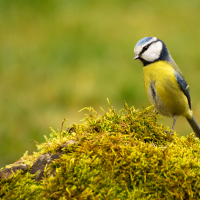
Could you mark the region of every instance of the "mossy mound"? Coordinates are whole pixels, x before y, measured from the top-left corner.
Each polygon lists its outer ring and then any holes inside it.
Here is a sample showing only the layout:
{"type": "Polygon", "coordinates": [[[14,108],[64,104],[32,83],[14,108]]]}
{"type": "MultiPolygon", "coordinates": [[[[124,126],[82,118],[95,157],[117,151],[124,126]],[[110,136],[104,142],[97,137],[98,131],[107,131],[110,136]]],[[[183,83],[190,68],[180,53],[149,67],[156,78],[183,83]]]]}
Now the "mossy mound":
{"type": "Polygon", "coordinates": [[[175,132],[172,133],[169,128],[156,123],[159,115],[153,111],[153,106],[145,108],[141,111],[130,108],[125,104],[125,108],[118,113],[109,105],[109,111],[100,116],[93,108],[86,108],[91,112],[87,116],[82,124],[74,124],[65,131],[61,130],[57,134],[53,129],[50,138],[45,137],[47,142],[38,145],[38,152],[31,155],[26,154],[21,158],[21,162],[30,165],[28,172],[24,172],[20,171],[6,179],[0,179],[0,199],[7,199],[108,199],[112,200],[117,199],[121,200],[126,199],[200,199],[200,141],[191,134],[186,138],[177,136],[175,132]],[[30,174],[31,167],[40,155],[47,153],[55,154],[60,146],[70,140],[75,142],[63,148],[63,153],[60,158],[52,161],[44,171],[44,177],[40,182],[34,179],[35,175],[30,174]]]}

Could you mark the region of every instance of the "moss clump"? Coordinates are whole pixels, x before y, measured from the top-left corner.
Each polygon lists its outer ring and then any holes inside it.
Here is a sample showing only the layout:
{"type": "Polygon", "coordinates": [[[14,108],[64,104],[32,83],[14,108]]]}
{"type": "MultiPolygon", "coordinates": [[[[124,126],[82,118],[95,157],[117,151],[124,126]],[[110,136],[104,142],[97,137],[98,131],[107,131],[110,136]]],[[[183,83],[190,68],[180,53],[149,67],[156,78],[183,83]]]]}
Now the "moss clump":
{"type": "Polygon", "coordinates": [[[76,141],[76,143],[66,146],[61,157],[55,160],[45,169],[44,178],[40,181],[35,181],[34,176],[27,172],[25,173],[19,172],[6,179],[0,181],[0,198],[5,199],[113,199],[117,199],[121,200],[126,199],[200,199],[200,144],[199,139],[195,138],[193,133],[186,138],[177,136],[175,132],[172,133],[169,128],[156,123],[159,115],[153,111],[153,106],[145,108],[141,111],[130,108],[125,104],[124,109],[118,113],[109,105],[109,111],[100,116],[93,108],[86,108],[91,112],[87,116],[82,124],[74,124],[65,131],[63,130],[56,133],[53,129],[49,139],[46,136],[46,142],[37,146],[40,151],[30,156],[26,154],[22,158],[23,163],[32,165],[39,155],[49,152],[53,155],[62,144],[70,140],[76,141]],[[54,171],[54,176],[50,175],[54,171]]]}

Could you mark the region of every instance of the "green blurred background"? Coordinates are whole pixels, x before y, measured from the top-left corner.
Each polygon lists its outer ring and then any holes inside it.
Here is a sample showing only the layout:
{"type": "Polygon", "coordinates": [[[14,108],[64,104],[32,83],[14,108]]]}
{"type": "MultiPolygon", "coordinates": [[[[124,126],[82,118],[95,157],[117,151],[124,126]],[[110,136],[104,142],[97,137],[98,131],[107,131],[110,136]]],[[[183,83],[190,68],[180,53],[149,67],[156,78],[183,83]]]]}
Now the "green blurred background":
{"type": "MultiPolygon", "coordinates": [[[[141,63],[132,59],[134,55],[133,50],[137,41],[146,36],[156,36],[165,42],[172,56],[184,74],[190,87],[195,119],[200,123],[200,86],[199,82],[200,74],[200,1],[196,0],[189,1],[185,0],[152,1],[144,0],[103,0],[99,1],[85,0],[23,0],[19,1],[13,0],[0,0],[0,122],[0,167],[12,163],[21,157],[26,150],[30,153],[36,150],[35,143],[30,141],[35,140],[40,143],[45,141],[43,135],[47,135],[51,132],[49,128],[60,129],[63,118],[68,118],[67,126],[73,123],[81,123],[80,120],[84,118],[84,112],[78,113],[81,108],[91,106],[101,113],[100,106],[107,110],[107,97],[118,112],[123,106],[125,100],[129,106],[134,106],[138,109],[150,105],[144,90],[141,63]]],[[[174,129],[181,135],[186,135],[193,132],[185,119],[180,117],[174,129]]],[[[158,122],[171,127],[172,119],[164,118],[158,122]]]]}

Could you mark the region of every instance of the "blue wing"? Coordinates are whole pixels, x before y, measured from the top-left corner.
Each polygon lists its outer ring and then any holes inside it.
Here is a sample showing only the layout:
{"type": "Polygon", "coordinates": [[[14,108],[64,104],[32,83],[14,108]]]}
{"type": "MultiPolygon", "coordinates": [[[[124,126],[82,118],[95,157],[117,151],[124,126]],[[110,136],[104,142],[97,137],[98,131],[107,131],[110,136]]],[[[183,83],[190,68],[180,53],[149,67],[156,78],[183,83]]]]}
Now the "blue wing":
{"type": "Polygon", "coordinates": [[[178,84],[179,84],[181,89],[187,98],[188,100],[189,107],[191,110],[191,101],[189,89],[189,85],[187,83],[179,74],[180,73],[175,72],[175,76],[177,80],[178,84]]]}

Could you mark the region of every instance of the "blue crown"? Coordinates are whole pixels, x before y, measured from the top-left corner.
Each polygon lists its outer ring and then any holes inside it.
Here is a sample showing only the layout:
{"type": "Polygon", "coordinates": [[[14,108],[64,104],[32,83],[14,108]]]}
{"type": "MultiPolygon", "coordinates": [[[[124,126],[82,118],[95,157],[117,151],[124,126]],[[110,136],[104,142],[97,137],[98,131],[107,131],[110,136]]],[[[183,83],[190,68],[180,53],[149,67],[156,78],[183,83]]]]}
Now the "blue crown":
{"type": "Polygon", "coordinates": [[[135,47],[138,46],[139,46],[147,42],[153,38],[154,37],[146,37],[138,41],[135,47]]]}

